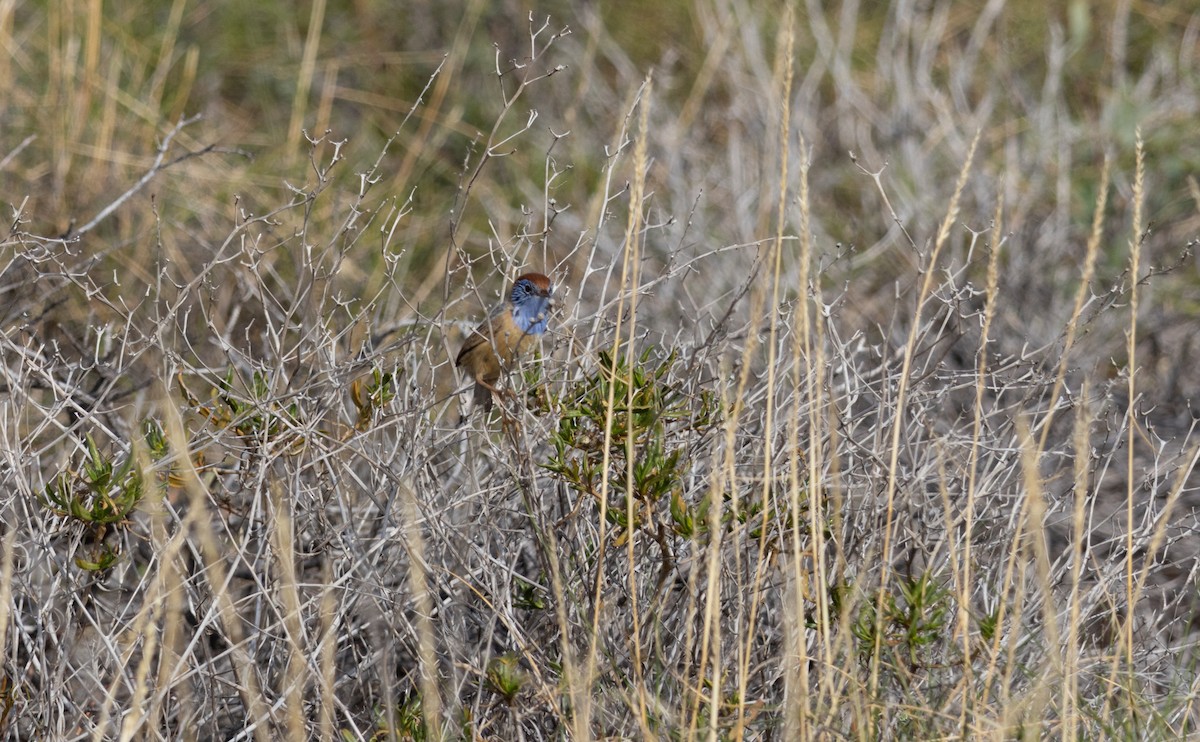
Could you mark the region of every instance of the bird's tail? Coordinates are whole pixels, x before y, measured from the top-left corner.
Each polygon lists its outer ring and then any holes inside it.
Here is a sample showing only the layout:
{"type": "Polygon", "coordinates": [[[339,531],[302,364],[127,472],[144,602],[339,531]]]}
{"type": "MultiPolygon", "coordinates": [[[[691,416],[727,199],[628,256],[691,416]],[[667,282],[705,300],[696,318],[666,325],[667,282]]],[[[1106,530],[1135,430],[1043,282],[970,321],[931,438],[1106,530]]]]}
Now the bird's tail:
{"type": "Polygon", "coordinates": [[[460,414],[459,423],[460,427],[466,423],[470,416],[477,409],[481,409],[485,416],[492,409],[494,402],[492,390],[485,385],[480,383],[476,383],[473,393],[471,406],[463,409],[460,414]]]}
{"type": "Polygon", "coordinates": [[[493,406],[493,397],[492,390],[483,384],[476,383],[473,395],[473,406],[477,406],[481,408],[484,414],[489,413],[493,406]]]}

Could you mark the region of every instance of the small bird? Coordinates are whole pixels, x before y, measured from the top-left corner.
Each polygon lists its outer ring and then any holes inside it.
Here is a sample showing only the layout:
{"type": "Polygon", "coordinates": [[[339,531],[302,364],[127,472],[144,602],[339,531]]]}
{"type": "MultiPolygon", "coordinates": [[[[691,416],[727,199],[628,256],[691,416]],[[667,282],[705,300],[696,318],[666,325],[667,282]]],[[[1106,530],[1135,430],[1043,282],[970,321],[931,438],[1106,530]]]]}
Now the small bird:
{"type": "Polygon", "coordinates": [[[468,336],[456,358],[455,365],[465,369],[475,382],[473,398],[475,405],[481,405],[486,414],[492,407],[496,385],[501,375],[532,343],[534,338],[546,331],[548,316],[554,305],[553,284],[547,276],[539,273],[526,273],[516,279],[506,300],[495,306],[484,322],[468,336]]]}

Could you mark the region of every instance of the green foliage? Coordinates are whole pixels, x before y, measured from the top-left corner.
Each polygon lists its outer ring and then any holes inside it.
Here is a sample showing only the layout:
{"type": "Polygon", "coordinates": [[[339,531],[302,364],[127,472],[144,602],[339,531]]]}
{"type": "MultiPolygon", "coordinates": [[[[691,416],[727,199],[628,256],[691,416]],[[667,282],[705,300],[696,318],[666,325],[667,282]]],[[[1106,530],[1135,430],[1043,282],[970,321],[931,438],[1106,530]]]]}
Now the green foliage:
{"type": "Polygon", "coordinates": [[[102,455],[90,432],[86,435],[87,455],[80,472],[61,472],[43,491],[45,505],[59,514],[93,526],[106,526],[123,521],[143,497],[143,484],[140,472],[136,471],[131,457],[118,465],[112,457],[102,455]]]}
{"type": "Polygon", "coordinates": [[[380,741],[396,739],[414,742],[423,742],[427,739],[422,704],[419,696],[413,695],[403,702],[396,710],[394,718],[394,728],[385,715],[379,719],[373,739],[380,741]]]}
{"type": "MultiPolygon", "coordinates": [[[[373,742],[389,742],[396,740],[407,742],[423,742],[431,737],[427,730],[424,706],[419,695],[414,694],[409,696],[394,709],[394,715],[389,719],[382,709],[376,709],[376,719],[374,732],[369,739],[373,742]]],[[[461,717],[457,720],[459,736],[432,737],[436,739],[470,739],[473,727],[471,709],[467,707],[460,710],[461,717]]],[[[340,729],[340,736],[345,740],[361,739],[348,729],[340,729]]]]}
{"type": "Polygon", "coordinates": [[[544,594],[537,586],[522,578],[514,575],[514,587],[513,602],[515,607],[528,610],[543,610],[548,607],[544,594]]]}
{"type": "Polygon", "coordinates": [[[294,403],[285,406],[273,400],[270,383],[265,373],[255,370],[247,393],[248,399],[237,392],[234,387],[234,370],[230,368],[216,389],[212,390],[210,404],[202,403],[179,382],[191,406],[217,428],[231,430],[236,436],[253,438],[264,443],[283,441],[287,443],[287,451],[294,452],[303,446],[304,439],[295,432],[302,428],[303,420],[298,404],[294,403]]]}
{"type": "MultiPolygon", "coordinates": [[[[119,549],[104,542],[105,537],[112,528],[120,528],[148,494],[145,478],[132,453],[122,460],[102,452],[89,432],[85,437],[86,451],[85,458],[78,470],[60,472],[42,491],[41,503],[57,515],[84,526],[96,545],[92,554],[85,556],[76,554],[75,564],[85,571],[98,571],[110,568],[120,557],[119,549]]],[[[166,454],[167,444],[160,427],[151,419],[143,423],[145,445],[151,458],[157,460],[166,454]]]]}
{"type": "Polygon", "coordinates": [[[861,657],[870,657],[877,642],[891,648],[897,658],[904,661],[909,668],[924,667],[926,654],[943,654],[949,649],[950,636],[946,633],[952,614],[951,594],[937,583],[933,575],[927,572],[901,581],[898,587],[899,594],[889,593],[884,597],[882,622],[877,617],[877,601],[873,598],[862,603],[851,629],[859,644],[858,649],[861,657]]]}
{"type": "Polygon", "coordinates": [[[526,685],[528,681],[528,674],[520,667],[520,658],[514,654],[508,653],[503,655],[495,657],[489,662],[486,675],[489,688],[502,697],[506,703],[512,704],[520,692],[526,685]]]}
{"type": "Polygon", "coordinates": [[[351,399],[357,411],[356,429],[362,431],[367,429],[378,412],[394,399],[396,392],[396,381],[393,373],[386,373],[377,368],[372,371],[369,382],[362,379],[355,379],[351,384],[350,391],[351,399]]]}
{"type": "Polygon", "coordinates": [[[272,403],[265,410],[262,403],[271,398],[271,386],[265,374],[257,370],[253,373],[249,400],[240,399],[234,391],[232,383],[234,375],[231,368],[222,381],[219,396],[228,409],[228,425],[238,434],[244,436],[260,435],[270,438],[277,436],[289,427],[287,423],[296,423],[299,419],[298,408],[295,403],[283,409],[276,403],[272,403]]]}
{"type": "Polygon", "coordinates": [[[711,430],[720,418],[716,396],[707,389],[691,396],[672,386],[668,380],[678,360],[674,353],[655,361],[649,348],[633,364],[604,350],[598,354],[593,372],[552,402],[561,410],[560,422],[550,441],[555,451],[543,466],[578,494],[600,501],[607,452],[609,503],[606,516],[610,523],[624,530],[660,525],[666,517],[674,533],[691,539],[704,527],[704,504],[690,505],[683,496],[683,479],[688,467],[689,442],[711,430]],[[605,430],[610,441],[605,449],[605,430]],[[628,522],[631,511],[635,522],[628,522]]]}
{"type": "Polygon", "coordinates": [[[902,631],[902,644],[909,653],[909,661],[914,665],[919,664],[918,651],[949,639],[945,632],[949,621],[951,605],[949,592],[936,583],[932,575],[927,572],[915,577],[900,582],[901,601],[891,601],[890,622],[902,631]]]}
{"type": "Polygon", "coordinates": [[[978,620],[978,629],[983,640],[989,642],[993,641],[996,635],[996,630],[999,624],[1000,615],[998,608],[982,616],[978,620]]]}

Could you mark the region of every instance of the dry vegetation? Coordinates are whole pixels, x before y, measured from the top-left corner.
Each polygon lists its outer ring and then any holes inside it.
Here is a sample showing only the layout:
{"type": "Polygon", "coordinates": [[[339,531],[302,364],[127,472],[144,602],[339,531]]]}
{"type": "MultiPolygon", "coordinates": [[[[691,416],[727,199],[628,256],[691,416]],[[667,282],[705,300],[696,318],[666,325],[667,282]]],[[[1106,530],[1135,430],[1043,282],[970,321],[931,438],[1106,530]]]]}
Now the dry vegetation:
{"type": "Polygon", "coordinates": [[[1173,739],[1199,733],[1200,497],[1191,391],[1200,387],[1194,242],[1200,231],[1200,12],[1186,3],[1003,2],[759,3],[742,0],[636,3],[389,3],[47,2],[0,2],[0,187],[11,210],[0,234],[0,649],[0,733],[7,739],[1173,739]],[[464,335],[512,277],[525,269],[553,273],[565,303],[539,353],[509,378],[500,408],[461,427],[453,356],[464,335]]]}

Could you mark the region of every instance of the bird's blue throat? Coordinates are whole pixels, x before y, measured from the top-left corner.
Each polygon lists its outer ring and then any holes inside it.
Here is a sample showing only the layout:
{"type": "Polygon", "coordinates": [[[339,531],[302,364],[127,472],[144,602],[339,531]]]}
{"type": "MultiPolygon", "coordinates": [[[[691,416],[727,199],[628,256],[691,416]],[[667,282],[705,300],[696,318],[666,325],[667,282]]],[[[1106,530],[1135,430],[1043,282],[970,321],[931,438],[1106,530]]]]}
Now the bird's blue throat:
{"type": "Polygon", "coordinates": [[[529,294],[514,299],[512,311],[515,324],[524,333],[531,335],[539,335],[545,332],[547,328],[547,320],[550,308],[550,298],[529,294]]]}

